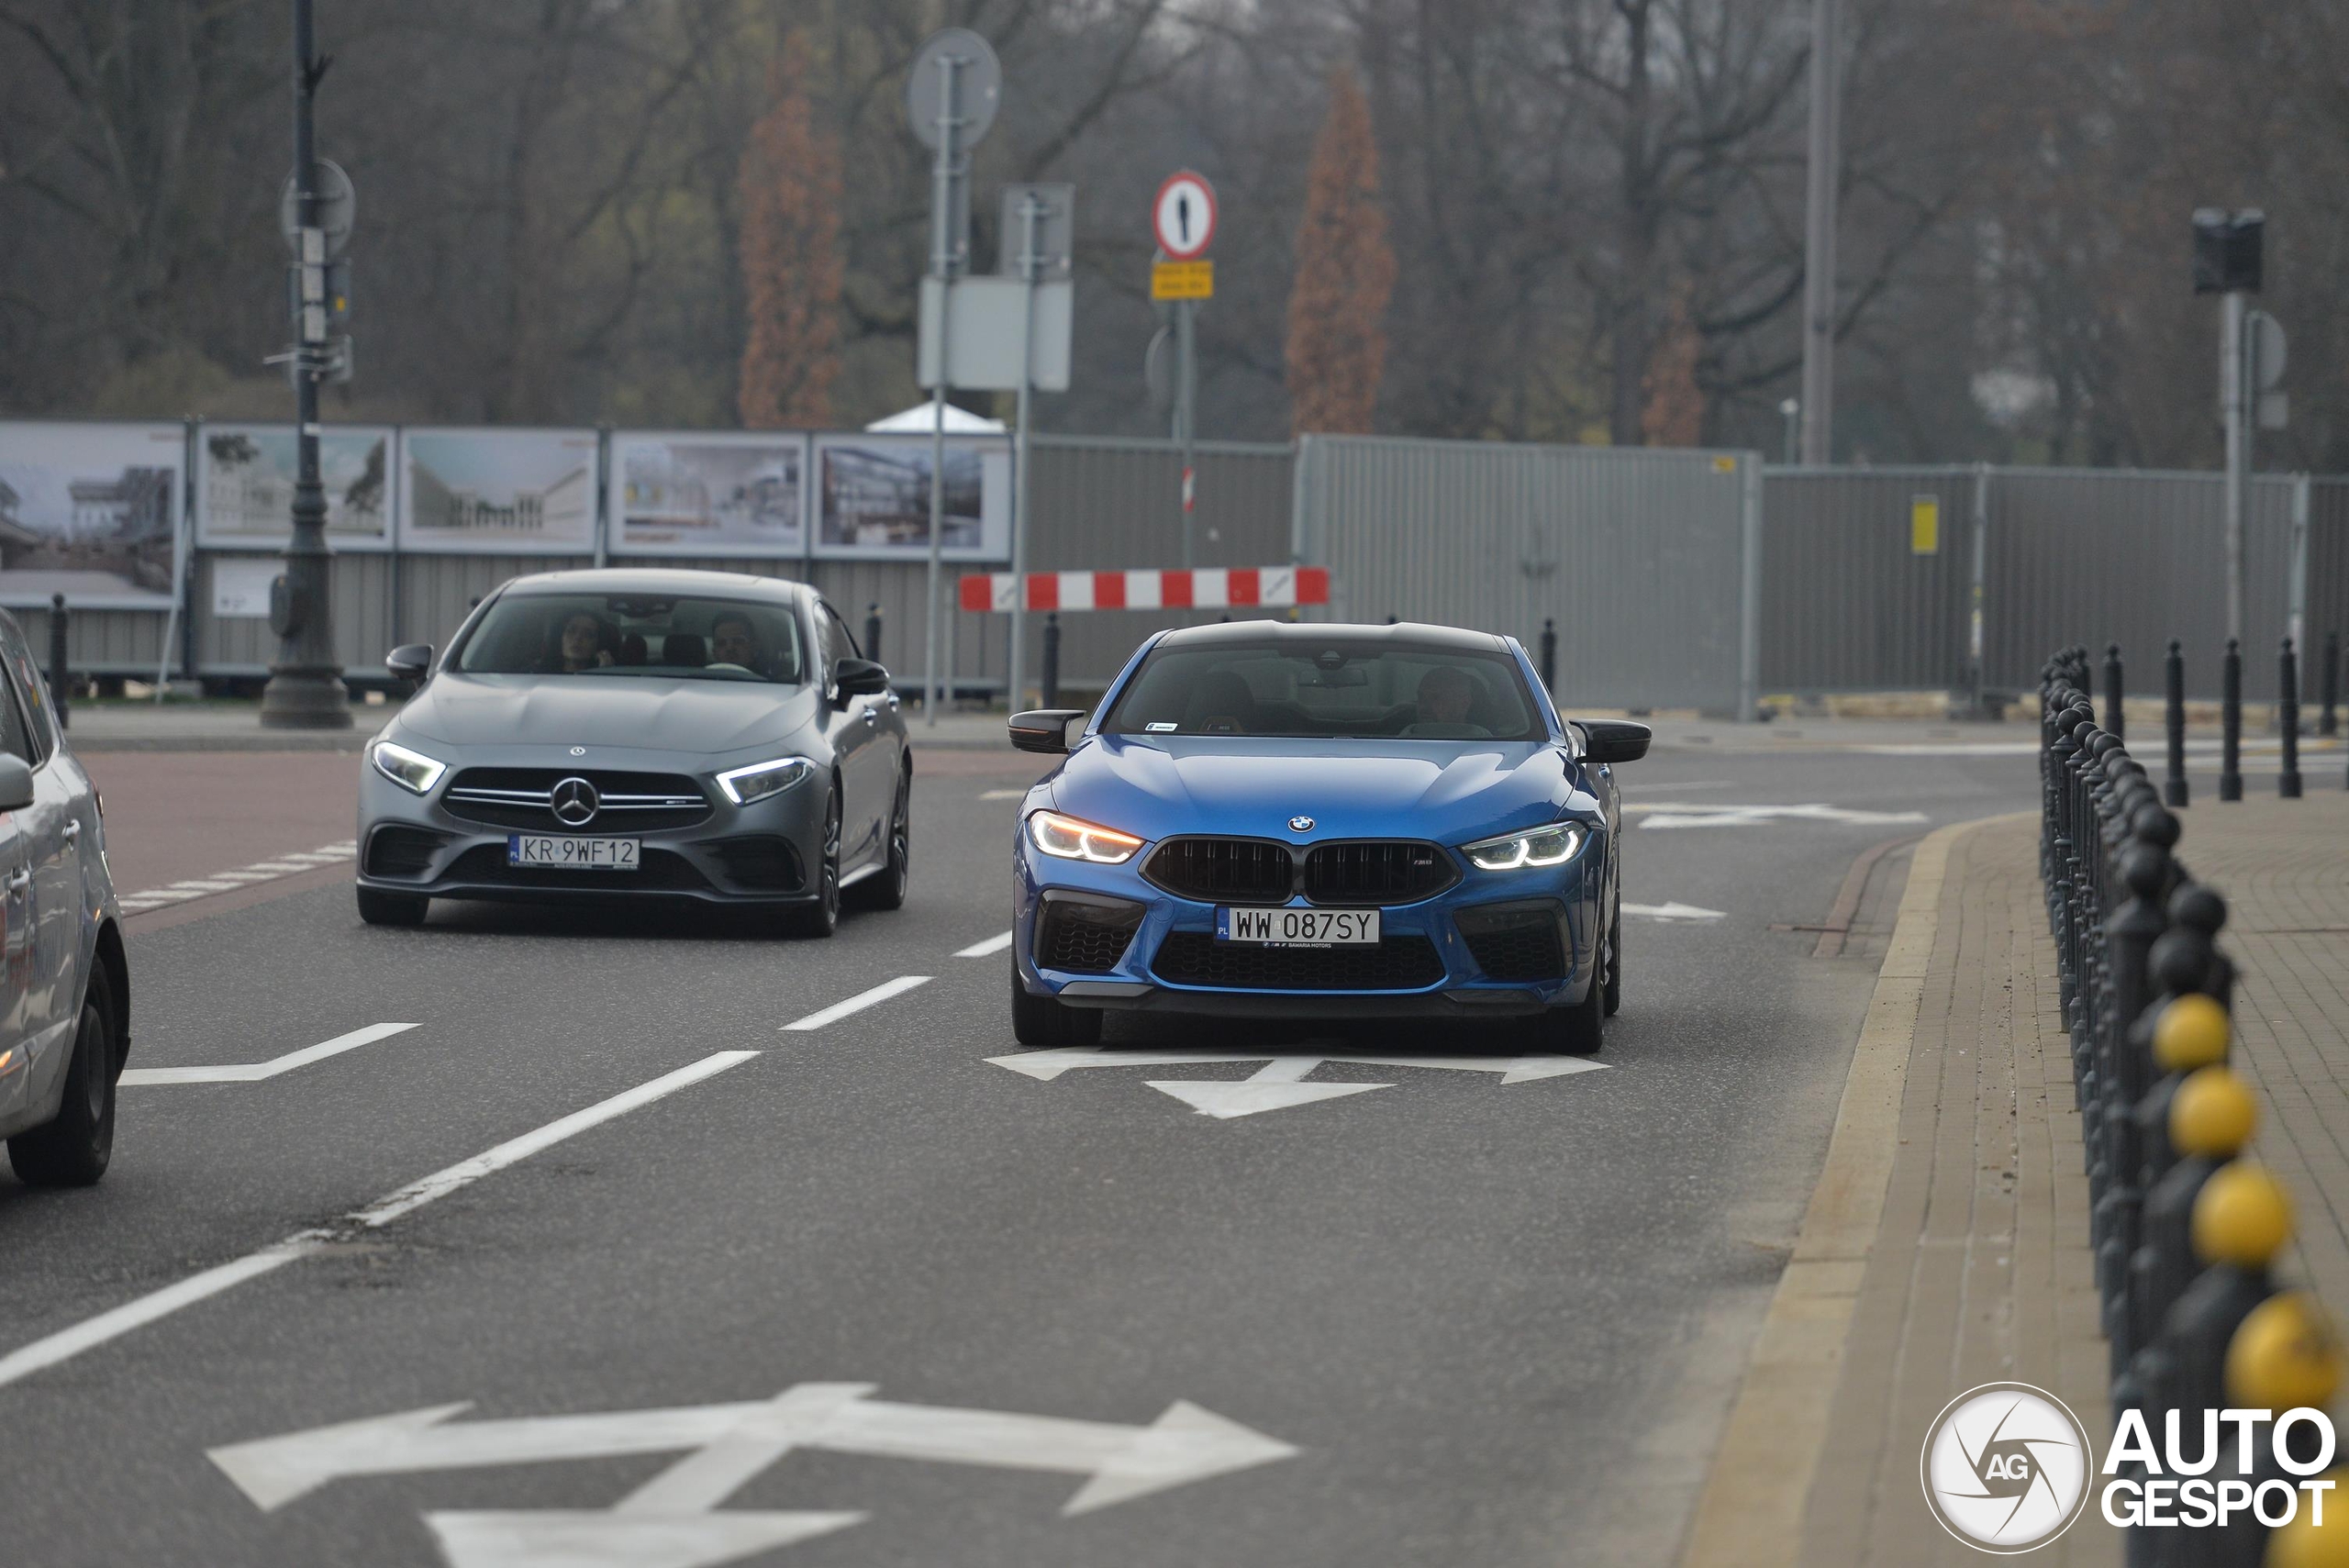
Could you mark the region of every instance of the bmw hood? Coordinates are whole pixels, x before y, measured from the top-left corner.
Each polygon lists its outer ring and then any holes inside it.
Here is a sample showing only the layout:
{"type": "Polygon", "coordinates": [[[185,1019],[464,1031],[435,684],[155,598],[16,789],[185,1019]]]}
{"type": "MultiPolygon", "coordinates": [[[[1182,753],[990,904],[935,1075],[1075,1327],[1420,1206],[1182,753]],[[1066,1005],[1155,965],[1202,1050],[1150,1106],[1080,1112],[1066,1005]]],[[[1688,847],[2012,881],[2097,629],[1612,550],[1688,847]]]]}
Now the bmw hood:
{"type": "Polygon", "coordinates": [[[396,722],[401,732],[456,745],[569,745],[717,754],[783,740],[812,718],[818,695],[810,687],[695,678],[471,675],[444,673],[435,677],[402,711],[396,722]]]}
{"type": "Polygon", "coordinates": [[[1571,809],[1598,810],[1598,799],[1577,789],[1572,764],[1556,747],[1540,742],[1383,741],[1367,746],[1329,741],[1104,736],[1091,739],[1070,755],[1052,786],[1056,809],[1152,840],[1176,834],[1209,833],[1267,838],[1413,837],[1454,843],[1551,821],[1571,809]],[[1312,817],[1311,828],[1291,829],[1292,817],[1312,817]]]}

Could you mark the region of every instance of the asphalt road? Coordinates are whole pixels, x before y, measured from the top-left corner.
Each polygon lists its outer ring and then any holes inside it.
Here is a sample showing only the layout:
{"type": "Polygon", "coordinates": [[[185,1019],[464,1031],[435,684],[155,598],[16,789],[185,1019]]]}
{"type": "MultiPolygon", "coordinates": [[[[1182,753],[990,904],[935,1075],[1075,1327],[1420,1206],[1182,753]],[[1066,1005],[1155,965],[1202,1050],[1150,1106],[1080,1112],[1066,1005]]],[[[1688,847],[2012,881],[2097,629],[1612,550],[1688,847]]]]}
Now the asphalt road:
{"type": "MultiPolygon", "coordinates": [[[[1079,1067],[1048,1078],[1011,1070],[1005,956],[955,956],[1006,929],[1012,791],[1038,771],[1008,754],[930,754],[917,784],[915,896],[901,913],[852,917],[830,942],[768,940],[714,923],[444,906],[420,931],[365,929],[331,868],[142,917],[130,929],[139,1069],[261,1062],[381,1023],[417,1026],[252,1082],[126,1085],[115,1168],[98,1190],[60,1195],[0,1184],[0,1560],[63,1564],[696,1563],[1080,1565],[1667,1562],[1820,1162],[1875,965],[1867,949],[1814,958],[1821,924],[1857,855],[1943,822],[2031,807],[2037,795],[2027,756],[1710,755],[1688,747],[1624,770],[1627,803],[1675,826],[1631,833],[1626,899],[1720,911],[1720,919],[1626,920],[1627,1000],[1597,1069],[1510,1083],[1493,1073],[1328,1062],[1311,1081],[1390,1086],[1227,1120],[1149,1084],[1249,1077],[1260,1062],[1079,1067]],[[707,1448],[699,1410],[839,1384],[852,1418],[783,1418],[707,1448]],[[295,1251],[176,1311],[152,1295],[299,1235],[295,1251]],[[259,1440],[463,1402],[449,1418],[206,1457],[259,1440]],[[1724,806],[1813,804],[1924,822],[1761,816],[1711,822],[1724,806]],[[55,1337],[139,1302],[154,1320],[84,1348],[55,1337]],[[447,1172],[406,1213],[343,1219],[408,1184],[447,1172]],[[816,1028],[786,1025],[909,976],[924,981],[816,1028]],[[596,1106],[602,1118],[543,1147],[508,1142],[596,1106]],[[614,1112],[609,1101],[699,1063],[704,1075],[614,1112]],[[658,1410],[670,1416],[554,1426],[543,1418],[658,1410]],[[27,1367],[31,1345],[77,1351],[27,1367]]],[[[1518,1054],[1505,1036],[1112,1021],[1109,1049],[1373,1057],[1518,1054]]],[[[1888,909],[1901,858],[1888,855],[1861,913],[1888,909]]]]}

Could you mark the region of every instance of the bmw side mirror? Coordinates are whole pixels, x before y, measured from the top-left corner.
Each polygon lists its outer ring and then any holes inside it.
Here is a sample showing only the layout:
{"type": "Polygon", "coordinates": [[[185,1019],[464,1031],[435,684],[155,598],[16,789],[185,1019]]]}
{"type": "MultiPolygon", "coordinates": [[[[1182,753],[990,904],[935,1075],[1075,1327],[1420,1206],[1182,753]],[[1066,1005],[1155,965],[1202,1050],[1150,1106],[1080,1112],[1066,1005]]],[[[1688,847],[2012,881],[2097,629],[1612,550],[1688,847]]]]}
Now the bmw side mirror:
{"type": "Polygon", "coordinates": [[[385,655],[385,667],[394,679],[420,684],[429,674],[435,649],[429,644],[410,644],[393,649],[385,655]]]}
{"type": "Polygon", "coordinates": [[[0,754],[0,811],[13,811],[29,807],[35,799],[35,788],[31,768],[26,761],[13,755],[0,754]]]}
{"type": "Polygon", "coordinates": [[[1081,738],[1083,721],[1088,717],[1085,709],[1044,709],[1014,714],[1009,720],[1009,737],[1014,747],[1021,751],[1049,754],[1064,754],[1072,749],[1074,738],[1081,738]]]}
{"type": "Polygon", "coordinates": [[[1653,733],[1649,726],[1629,721],[1590,720],[1580,724],[1587,739],[1585,761],[1599,764],[1626,763],[1642,759],[1648,751],[1653,733]]]}
{"type": "Polygon", "coordinates": [[[841,658],[834,666],[834,684],[841,699],[861,695],[880,695],[890,690],[890,675],[884,666],[874,662],[853,658],[841,658]]]}

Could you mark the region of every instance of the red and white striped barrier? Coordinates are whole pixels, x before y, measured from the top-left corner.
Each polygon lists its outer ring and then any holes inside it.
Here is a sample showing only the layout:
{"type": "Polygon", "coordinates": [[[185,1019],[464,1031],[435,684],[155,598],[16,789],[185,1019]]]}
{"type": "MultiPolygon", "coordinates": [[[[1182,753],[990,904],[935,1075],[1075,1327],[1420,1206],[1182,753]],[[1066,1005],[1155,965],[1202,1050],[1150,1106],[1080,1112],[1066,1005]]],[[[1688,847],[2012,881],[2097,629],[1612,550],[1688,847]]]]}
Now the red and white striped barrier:
{"type": "Polygon", "coordinates": [[[1020,575],[1008,573],[964,574],[960,580],[960,608],[974,613],[1008,612],[1017,608],[1042,611],[1181,608],[1277,607],[1330,603],[1329,569],[1308,565],[1253,568],[1037,573],[1025,574],[1025,604],[1019,597],[1020,575]]]}

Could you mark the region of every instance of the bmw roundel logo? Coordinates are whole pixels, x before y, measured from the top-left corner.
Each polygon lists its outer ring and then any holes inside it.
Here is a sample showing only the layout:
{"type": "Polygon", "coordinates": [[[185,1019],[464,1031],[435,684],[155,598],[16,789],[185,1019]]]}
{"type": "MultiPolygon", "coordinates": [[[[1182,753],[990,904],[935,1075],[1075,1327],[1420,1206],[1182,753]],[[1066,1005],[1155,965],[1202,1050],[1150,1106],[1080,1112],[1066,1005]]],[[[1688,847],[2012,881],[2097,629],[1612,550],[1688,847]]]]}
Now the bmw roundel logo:
{"type": "Polygon", "coordinates": [[[1315,825],[1315,818],[1309,816],[1299,815],[1289,817],[1287,825],[1291,832],[1303,833],[1311,830],[1315,825]]]}

